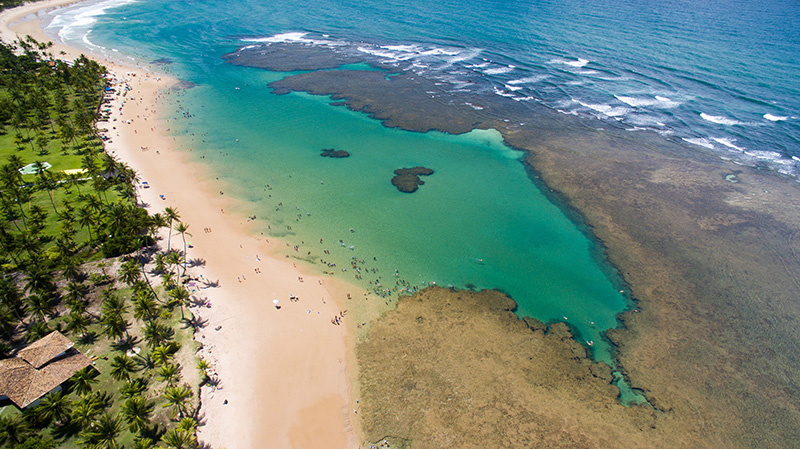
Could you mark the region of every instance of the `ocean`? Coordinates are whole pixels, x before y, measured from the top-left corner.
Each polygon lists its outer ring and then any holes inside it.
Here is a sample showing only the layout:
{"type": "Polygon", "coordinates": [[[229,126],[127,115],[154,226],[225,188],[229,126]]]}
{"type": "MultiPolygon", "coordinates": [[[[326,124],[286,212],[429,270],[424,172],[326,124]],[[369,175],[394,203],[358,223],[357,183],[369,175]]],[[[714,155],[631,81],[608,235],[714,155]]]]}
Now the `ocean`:
{"type": "MultiPolygon", "coordinates": [[[[552,1],[313,1],[170,1],[105,0],[87,2],[52,12],[47,32],[96,54],[168,73],[185,81],[186,89],[171,93],[167,128],[232,187],[226,193],[247,201],[265,234],[287,242],[286,254],[316,265],[318,269],[361,284],[387,304],[401,294],[433,284],[462,288],[499,288],[518,302],[518,315],[568,323],[593,356],[614,366],[614,347],[603,334],[618,325],[617,314],[636,305],[588,229],[576,222],[532,183],[519,151],[505,146],[498,131],[478,130],[459,135],[388,128],[363,114],[335,105],[331,98],[298,93],[275,95],[267,85],[288,74],[229,64],[221,56],[245,47],[257,49],[277,43],[330,49],[338,53],[367,55],[370,60],[432,80],[442,92],[455,93],[474,109],[488,98],[501,97],[595,120],[597,127],[615,127],[632,133],[652,132],[743,165],[779,172],[795,183],[800,172],[800,4],[787,0],[762,2],[728,1],[703,2],[638,0],[626,2],[576,0],[552,1]],[[414,194],[399,193],[390,183],[393,169],[422,166],[435,170],[414,194]],[[321,149],[344,149],[352,155],[346,159],[321,158],[321,149]]],[[[637,396],[622,384],[624,400],[637,396]]]]}

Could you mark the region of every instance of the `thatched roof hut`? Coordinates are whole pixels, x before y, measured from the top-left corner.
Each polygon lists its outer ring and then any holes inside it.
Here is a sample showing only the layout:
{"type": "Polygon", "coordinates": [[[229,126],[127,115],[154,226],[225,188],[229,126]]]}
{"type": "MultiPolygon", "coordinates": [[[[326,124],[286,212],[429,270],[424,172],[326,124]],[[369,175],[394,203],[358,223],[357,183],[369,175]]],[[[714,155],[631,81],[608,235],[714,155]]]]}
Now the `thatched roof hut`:
{"type": "Polygon", "coordinates": [[[24,408],[59,386],[77,371],[92,364],[89,358],[73,347],[73,343],[59,332],[55,331],[18,352],[17,357],[0,360],[0,396],[6,396],[20,408],[24,408]]]}

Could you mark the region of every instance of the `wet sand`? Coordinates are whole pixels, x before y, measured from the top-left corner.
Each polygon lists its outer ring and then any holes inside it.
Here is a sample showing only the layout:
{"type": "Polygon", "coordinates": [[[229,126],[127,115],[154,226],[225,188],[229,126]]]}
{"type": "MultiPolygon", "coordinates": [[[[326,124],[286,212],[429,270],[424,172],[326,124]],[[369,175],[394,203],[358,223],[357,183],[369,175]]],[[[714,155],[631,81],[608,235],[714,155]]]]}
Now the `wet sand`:
{"type": "MultiPolygon", "coordinates": [[[[166,122],[159,118],[163,91],[176,86],[176,80],[105,60],[98,60],[110,70],[118,95],[114,97],[110,122],[97,124],[109,130],[107,150],[136,170],[141,180],[150,186],[138,190],[141,200],[152,214],[173,206],[190,228],[188,260],[194,262],[188,273],[199,280],[193,298],[207,301],[212,306],[193,309],[207,323],[195,338],[204,345],[200,355],[209,360],[220,383],[216,389],[203,387],[199,439],[213,447],[242,448],[257,447],[294,448],[319,447],[342,448],[359,447],[351,423],[350,387],[347,368],[349,324],[334,327],[329,320],[341,312],[344,292],[358,290],[332,279],[308,274],[285,259],[271,256],[279,242],[262,239],[246,220],[246,206],[217,193],[225,188],[214,180],[208,169],[190,160],[187,149],[179,149],[180,143],[165,135],[166,122]],[[273,307],[273,299],[278,299],[282,308],[273,307]]],[[[13,40],[15,33],[34,36],[37,40],[47,41],[34,14],[72,1],[32,3],[0,14],[0,28],[4,42],[13,40]]],[[[76,58],[78,52],[57,42],[52,53],[66,52],[64,58],[76,58]]],[[[182,240],[173,232],[171,247],[183,250],[182,240]]]]}

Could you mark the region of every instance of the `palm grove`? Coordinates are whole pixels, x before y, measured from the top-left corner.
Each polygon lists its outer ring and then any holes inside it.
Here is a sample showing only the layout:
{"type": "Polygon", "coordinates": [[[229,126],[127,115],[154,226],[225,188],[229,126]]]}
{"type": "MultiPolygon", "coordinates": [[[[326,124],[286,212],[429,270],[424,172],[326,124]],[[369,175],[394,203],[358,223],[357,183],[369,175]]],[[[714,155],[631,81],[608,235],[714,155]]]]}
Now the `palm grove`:
{"type": "Polygon", "coordinates": [[[14,405],[0,404],[0,443],[7,447],[30,448],[69,447],[104,448],[196,447],[197,406],[196,389],[199,382],[210,382],[205,361],[195,362],[192,332],[201,323],[184,310],[191,297],[184,284],[187,227],[173,208],[151,215],[136,204],[137,173],[105,152],[95,124],[102,114],[104,91],[114,91],[106,85],[105,68],[84,57],[68,63],[51,56],[49,46],[29,38],[10,44],[0,44],[0,154],[5,162],[0,168],[0,358],[11,357],[23,347],[57,329],[96,358],[94,366],[76,372],[61,391],[50,394],[20,412],[14,405]],[[158,252],[155,233],[165,227],[183,236],[184,251],[158,252]],[[198,370],[183,368],[196,362],[198,370]]]}

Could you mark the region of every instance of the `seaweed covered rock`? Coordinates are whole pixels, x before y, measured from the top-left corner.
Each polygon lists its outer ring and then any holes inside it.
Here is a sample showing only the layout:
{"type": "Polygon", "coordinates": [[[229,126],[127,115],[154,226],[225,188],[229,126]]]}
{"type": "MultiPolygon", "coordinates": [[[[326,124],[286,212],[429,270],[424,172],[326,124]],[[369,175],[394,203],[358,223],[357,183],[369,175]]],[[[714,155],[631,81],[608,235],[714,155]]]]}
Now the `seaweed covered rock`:
{"type": "Polygon", "coordinates": [[[391,180],[392,184],[400,191],[406,193],[412,193],[416,191],[420,185],[424,184],[424,180],[421,180],[420,176],[429,176],[435,172],[431,169],[419,166],[411,168],[406,168],[398,169],[394,171],[395,176],[391,180]]]}
{"type": "Polygon", "coordinates": [[[332,148],[328,149],[323,149],[320,154],[322,157],[337,158],[346,158],[350,156],[349,152],[342,150],[336,150],[332,148]]]}

